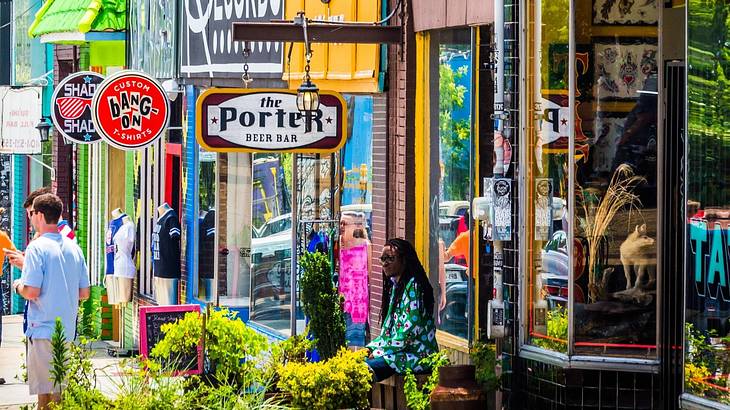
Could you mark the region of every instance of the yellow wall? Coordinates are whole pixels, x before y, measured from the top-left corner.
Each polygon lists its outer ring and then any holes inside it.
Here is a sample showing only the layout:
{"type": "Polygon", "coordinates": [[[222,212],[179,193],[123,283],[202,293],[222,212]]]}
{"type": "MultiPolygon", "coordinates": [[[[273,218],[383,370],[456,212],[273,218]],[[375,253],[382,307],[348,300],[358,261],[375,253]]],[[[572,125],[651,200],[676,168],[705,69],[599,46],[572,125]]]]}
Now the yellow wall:
{"type": "Polygon", "coordinates": [[[415,241],[414,245],[420,259],[428,266],[429,247],[428,216],[429,204],[428,167],[430,151],[428,142],[429,138],[429,52],[430,40],[428,32],[418,32],[416,36],[416,83],[415,126],[415,137],[414,148],[416,181],[421,181],[415,185],[415,241]]]}
{"type": "Polygon", "coordinates": [[[107,218],[110,217],[111,210],[118,208],[125,209],[126,197],[125,193],[126,187],[125,169],[126,165],[126,152],[109,146],[108,149],[108,174],[110,177],[108,183],[108,198],[109,202],[106,209],[108,213],[107,218]]]}
{"type": "MultiPolygon", "coordinates": [[[[321,90],[333,90],[341,92],[379,92],[380,44],[365,44],[313,43],[312,47],[312,59],[310,65],[310,76],[321,90]]],[[[381,4],[380,0],[364,0],[334,1],[326,4],[319,0],[287,0],[285,8],[285,19],[293,19],[299,11],[304,11],[307,18],[320,20],[370,22],[378,21],[380,17],[381,4]]],[[[294,43],[289,65],[287,59],[291,44],[287,43],[284,51],[285,55],[283,80],[289,80],[289,89],[297,89],[304,74],[305,59],[304,52],[304,43],[294,43]]]]}

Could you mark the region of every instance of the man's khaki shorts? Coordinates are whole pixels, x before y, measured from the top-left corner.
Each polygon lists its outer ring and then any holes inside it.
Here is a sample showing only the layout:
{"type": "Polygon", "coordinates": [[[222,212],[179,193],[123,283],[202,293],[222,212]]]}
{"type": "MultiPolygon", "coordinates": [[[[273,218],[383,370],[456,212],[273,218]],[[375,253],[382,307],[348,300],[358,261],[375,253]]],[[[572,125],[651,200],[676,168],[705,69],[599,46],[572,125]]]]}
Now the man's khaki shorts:
{"type": "Polygon", "coordinates": [[[50,380],[50,370],[52,357],[51,350],[51,341],[48,339],[35,339],[29,338],[28,340],[26,361],[29,390],[31,395],[56,393],[60,392],[59,386],[54,387],[53,381],[50,380]]]}

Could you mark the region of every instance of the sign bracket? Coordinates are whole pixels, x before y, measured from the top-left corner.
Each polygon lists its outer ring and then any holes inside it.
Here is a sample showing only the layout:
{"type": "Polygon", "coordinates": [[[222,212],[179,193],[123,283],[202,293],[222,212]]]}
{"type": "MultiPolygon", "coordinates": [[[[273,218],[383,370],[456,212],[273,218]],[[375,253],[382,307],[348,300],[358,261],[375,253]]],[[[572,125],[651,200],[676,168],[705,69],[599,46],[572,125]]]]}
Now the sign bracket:
{"type": "MultiPolygon", "coordinates": [[[[380,44],[384,43],[397,44],[402,43],[402,26],[381,26],[368,23],[364,24],[352,23],[323,23],[308,21],[307,28],[310,43],[346,43],[369,44],[380,44]]],[[[301,24],[291,21],[283,21],[279,20],[270,22],[232,22],[233,41],[270,41],[303,43],[301,24]]]]}
{"type": "Polygon", "coordinates": [[[56,173],[54,168],[48,165],[34,157],[33,155],[29,154],[22,154],[29,158],[30,160],[34,161],[43,167],[49,170],[50,172],[50,177],[52,181],[56,181],[56,173]]]}

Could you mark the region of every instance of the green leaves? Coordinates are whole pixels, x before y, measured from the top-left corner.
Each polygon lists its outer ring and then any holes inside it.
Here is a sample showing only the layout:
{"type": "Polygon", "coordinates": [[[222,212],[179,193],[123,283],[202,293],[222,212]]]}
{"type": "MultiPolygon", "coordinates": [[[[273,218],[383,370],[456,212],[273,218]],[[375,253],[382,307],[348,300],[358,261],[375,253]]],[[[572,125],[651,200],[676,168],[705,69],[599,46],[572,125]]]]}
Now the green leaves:
{"type": "Polygon", "coordinates": [[[495,368],[497,363],[494,343],[476,341],[470,350],[470,354],[471,362],[476,366],[476,380],[482,387],[486,391],[491,392],[500,388],[500,381],[496,374],[495,368]]]}
{"type": "Polygon", "coordinates": [[[422,386],[418,386],[416,378],[411,369],[408,369],[404,378],[404,392],[406,399],[406,403],[409,409],[414,410],[426,410],[430,409],[430,395],[434,388],[438,385],[439,375],[439,368],[449,364],[449,359],[444,351],[440,351],[432,354],[421,360],[420,363],[423,367],[432,369],[427,381],[422,386]]]}
{"type": "Polygon", "coordinates": [[[346,346],[345,334],[346,326],[343,311],[343,299],[333,284],[330,272],[330,263],[326,255],[317,252],[303,254],[299,262],[303,270],[300,285],[302,300],[302,307],[305,314],[309,319],[309,329],[315,338],[315,345],[321,357],[325,359],[334,357],[340,348],[346,346]]]}
{"type": "MultiPolygon", "coordinates": [[[[252,372],[259,375],[263,372],[256,366],[268,348],[266,338],[248,327],[240,320],[236,318],[236,313],[226,309],[210,310],[206,324],[206,341],[205,345],[206,353],[214,370],[215,377],[220,381],[231,381],[240,385],[249,384],[253,381],[245,377],[245,373],[252,372]]],[[[195,312],[190,312],[176,322],[163,325],[161,329],[165,336],[151,351],[150,356],[157,359],[168,360],[175,360],[186,355],[199,344],[202,336],[203,326],[203,316],[195,312]]]]}
{"type": "Polygon", "coordinates": [[[68,370],[68,365],[69,359],[63,323],[58,316],[55,321],[54,331],[51,340],[51,352],[52,356],[50,372],[50,378],[54,386],[61,388],[65,381],[68,370]]]}
{"type": "Polygon", "coordinates": [[[547,330],[548,336],[552,339],[534,338],[532,339],[534,344],[539,347],[559,352],[565,352],[567,347],[568,327],[568,316],[567,309],[560,306],[547,312],[547,330]]]}
{"type": "Polygon", "coordinates": [[[371,388],[372,375],[364,360],[368,351],[364,349],[354,352],[343,349],[339,350],[335,356],[326,361],[313,363],[289,362],[281,369],[278,387],[291,395],[291,403],[293,407],[307,409],[338,409],[349,408],[366,409],[369,405],[367,395],[371,388]]]}

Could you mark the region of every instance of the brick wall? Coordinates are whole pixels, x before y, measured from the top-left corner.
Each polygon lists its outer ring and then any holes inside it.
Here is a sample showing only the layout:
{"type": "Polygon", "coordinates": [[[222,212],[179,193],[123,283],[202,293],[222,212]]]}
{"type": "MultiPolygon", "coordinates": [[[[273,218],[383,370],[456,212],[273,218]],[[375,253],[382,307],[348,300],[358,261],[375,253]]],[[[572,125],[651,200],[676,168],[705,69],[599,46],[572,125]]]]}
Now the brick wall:
{"type": "MultiPolygon", "coordinates": [[[[385,87],[386,91],[386,102],[381,98],[374,99],[374,122],[372,164],[373,175],[372,240],[373,247],[372,272],[370,283],[370,295],[371,305],[370,312],[371,336],[379,334],[382,291],[382,277],[379,258],[383,245],[388,237],[401,237],[413,241],[415,224],[413,206],[415,179],[413,156],[415,91],[415,38],[412,21],[410,17],[411,2],[406,0],[404,13],[393,18],[390,25],[401,25],[403,18],[404,36],[404,45],[388,45],[388,62],[385,87]],[[385,125],[376,112],[387,108],[387,122],[385,125]]],[[[398,0],[389,0],[390,11],[397,5],[398,0]]]]}
{"type": "MultiPolygon", "coordinates": [[[[52,158],[52,165],[56,172],[56,178],[52,183],[52,188],[62,201],[64,206],[63,218],[67,220],[72,228],[75,223],[71,212],[73,196],[72,194],[73,184],[72,168],[73,164],[72,158],[73,148],[72,144],[65,145],[63,137],[54,129],[53,135],[52,158]]],[[[54,87],[70,74],[76,72],[78,53],[78,47],[63,45],[56,45],[54,56],[54,87]]]]}

